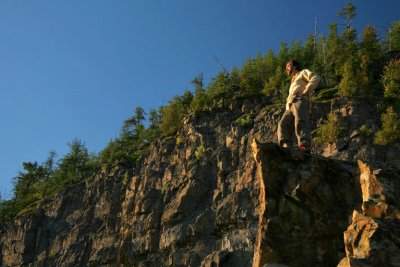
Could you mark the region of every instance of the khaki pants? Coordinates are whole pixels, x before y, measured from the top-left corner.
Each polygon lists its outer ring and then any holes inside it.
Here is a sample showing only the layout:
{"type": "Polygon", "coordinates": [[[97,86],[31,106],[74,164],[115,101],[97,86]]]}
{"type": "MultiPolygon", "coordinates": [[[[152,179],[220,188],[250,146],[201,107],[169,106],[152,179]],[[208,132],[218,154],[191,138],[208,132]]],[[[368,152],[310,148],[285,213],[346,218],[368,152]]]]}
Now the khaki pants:
{"type": "Polygon", "coordinates": [[[309,149],[311,145],[311,136],[309,126],[309,113],[310,101],[305,97],[303,97],[299,100],[294,100],[290,106],[290,110],[286,110],[281,119],[278,125],[278,141],[280,145],[286,144],[290,146],[292,142],[293,131],[297,138],[298,145],[301,146],[302,145],[309,149]]]}

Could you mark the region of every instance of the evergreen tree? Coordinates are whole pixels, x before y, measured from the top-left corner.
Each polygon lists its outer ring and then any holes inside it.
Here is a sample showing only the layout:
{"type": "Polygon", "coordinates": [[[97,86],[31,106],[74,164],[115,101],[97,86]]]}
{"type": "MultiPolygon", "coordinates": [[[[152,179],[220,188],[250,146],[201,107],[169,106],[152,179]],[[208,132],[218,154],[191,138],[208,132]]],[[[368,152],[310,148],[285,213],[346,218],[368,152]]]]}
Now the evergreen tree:
{"type": "Polygon", "coordinates": [[[316,55],[314,47],[314,37],[313,35],[309,35],[303,49],[304,60],[303,58],[302,63],[304,67],[305,68],[310,68],[314,69],[313,64],[314,66],[314,62],[316,55]]]}
{"type": "Polygon", "coordinates": [[[45,169],[44,186],[43,184],[42,198],[46,197],[47,193],[48,193],[49,187],[51,187],[50,183],[50,179],[51,179],[53,174],[55,170],[55,166],[56,164],[55,159],[57,155],[55,151],[50,151],[47,159],[43,165],[43,166],[45,169]]]}
{"type": "Polygon", "coordinates": [[[377,83],[379,76],[380,71],[378,67],[380,62],[382,53],[380,47],[379,41],[375,29],[371,26],[366,26],[361,36],[362,40],[360,44],[360,49],[359,53],[361,73],[361,79],[362,89],[361,94],[365,96],[377,96],[382,92],[378,88],[377,83]]]}
{"type": "Polygon", "coordinates": [[[276,59],[277,63],[277,66],[282,66],[280,67],[285,68],[286,63],[289,61],[289,57],[287,45],[283,42],[282,43],[281,41],[280,46],[276,59]]]}
{"type": "Polygon", "coordinates": [[[351,96],[355,95],[359,92],[360,86],[360,81],[359,76],[358,69],[355,63],[350,59],[345,63],[342,78],[339,84],[339,95],[342,96],[351,96]]]}
{"type": "Polygon", "coordinates": [[[145,129],[144,122],[146,113],[145,113],[143,107],[137,106],[134,111],[134,115],[124,121],[119,137],[114,140],[110,140],[107,146],[100,152],[99,156],[102,163],[109,164],[113,164],[117,162],[122,162],[128,165],[133,164],[137,158],[141,153],[141,146],[147,143],[148,139],[147,132],[145,129]]]}
{"type": "Polygon", "coordinates": [[[356,14],[356,8],[352,3],[348,2],[344,8],[339,11],[338,15],[344,19],[346,27],[342,34],[341,38],[342,42],[342,48],[341,55],[341,59],[339,65],[342,67],[337,66],[342,77],[339,86],[339,94],[343,96],[350,96],[356,94],[358,94],[361,87],[361,83],[362,79],[360,68],[360,61],[357,54],[358,50],[358,44],[356,39],[357,35],[356,30],[352,27],[351,23],[356,14]]]}
{"type": "Polygon", "coordinates": [[[77,182],[81,181],[91,176],[98,165],[97,159],[95,155],[89,153],[84,143],[78,139],[74,139],[71,143],[68,144],[70,150],[64,157],[60,159],[57,170],[54,173],[55,180],[59,185],[61,187],[77,182]]]}
{"type": "Polygon", "coordinates": [[[400,104],[400,60],[393,59],[384,68],[383,74],[382,77],[382,81],[384,88],[384,95],[387,99],[395,101],[397,105],[400,104]]]}
{"type": "Polygon", "coordinates": [[[146,130],[146,134],[147,138],[150,143],[157,139],[160,135],[160,129],[161,117],[161,113],[155,109],[151,109],[149,113],[150,117],[149,118],[149,126],[146,130]]]}
{"type": "Polygon", "coordinates": [[[17,204],[17,210],[20,210],[30,204],[36,201],[40,198],[39,194],[36,194],[36,190],[35,185],[40,181],[46,177],[46,171],[44,167],[40,165],[36,162],[24,162],[23,167],[24,171],[19,173],[15,179],[14,190],[14,198],[17,204]]]}
{"type": "MultiPolygon", "coordinates": [[[[129,118],[124,121],[122,129],[121,136],[122,139],[126,139],[127,142],[131,142],[138,141],[143,133],[144,129],[144,125],[143,123],[145,119],[145,115],[146,115],[143,108],[139,106],[138,105],[135,109],[134,114],[133,116],[129,118]]],[[[133,145],[133,143],[130,144],[133,145]]]]}
{"type": "Polygon", "coordinates": [[[356,13],[356,8],[351,2],[347,2],[346,6],[343,8],[338,12],[338,16],[345,20],[345,24],[347,29],[351,29],[352,27],[352,19],[355,17],[356,13]]]}
{"type": "Polygon", "coordinates": [[[269,62],[259,53],[255,59],[248,59],[242,67],[240,74],[240,80],[241,96],[245,97],[259,95],[264,86],[265,82],[267,78],[270,73],[271,66],[268,66],[269,62]]]}
{"type": "Polygon", "coordinates": [[[184,94],[180,97],[175,98],[176,101],[180,102],[183,107],[184,112],[185,114],[189,112],[191,103],[192,103],[194,97],[193,93],[188,90],[185,90],[184,94]]]}
{"type": "Polygon", "coordinates": [[[263,92],[266,95],[270,95],[272,94],[278,96],[278,98],[282,100],[283,102],[286,97],[287,97],[289,85],[287,81],[287,76],[284,70],[281,66],[278,66],[276,70],[274,75],[269,78],[264,87],[263,92]]]}
{"type": "Polygon", "coordinates": [[[327,69],[328,81],[330,85],[335,85],[339,83],[339,78],[341,74],[341,69],[343,64],[344,58],[342,54],[343,48],[343,44],[341,38],[338,36],[337,23],[333,23],[329,25],[330,31],[327,40],[327,69]]]}
{"type": "Polygon", "coordinates": [[[186,91],[182,96],[176,96],[171,100],[167,106],[162,109],[162,117],[160,127],[161,132],[165,135],[169,135],[173,134],[177,132],[181,126],[182,120],[183,118],[188,112],[193,99],[193,95],[190,91],[186,91]]]}
{"type": "Polygon", "coordinates": [[[203,74],[200,74],[194,78],[191,82],[195,87],[195,93],[194,97],[190,106],[190,110],[195,114],[197,114],[201,111],[203,110],[209,105],[207,96],[206,91],[204,88],[204,81],[203,74]]]}
{"type": "Polygon", "coordinates": [[[241,81],[240,74],[240,69],[235,68],[229,73],[225,71],[219,72],[215,78],[213,78],[210,84],[207,89],[207,93],[208,97],[211,101],[211,107],[223,107],[233,99],[238,96],[240,96],[240,85],[241,81]]]}
{"type": "Polygon", "coordinates": [[[391,24],[387,33],[383,44],[386,51],[393,52],[400,51],[400,20],[397,20],[391,24]]]}
{"type": "Polygon", "coordinates": [[[392,107],[388,107],[385,113],[382,114],[381,119],[382,125],[382,129],[376,133],[375,139],[374,142],[375,144],[384,145],[388,145],[396,142],[400,142],[400,120],[398,116],[392,107]]]}
{"type": "Polygon", "coordinates": [[[321,84],[327,86],[331,84],[329,84],[328,65],[328,50],[327,43],[325,39],[322,34],[319,37],[318,42],[317,40],[316,54],[314,62],[312,69],[321,76],[322,81],[321,84]]]}
{"type": "Polygon", "coordinates": [[[195,95],[196,95],[201,92],[204,92],[204,78],[203,73],[201,73],[197,75],[191,82],[195,87],[195,95]]]}
{"type": "MultiPolygon", "coordinates": [[[[293,40],[295,41],[292,41],[291,45],[288,49],[288,59],[292,60],[296,60],[302,63],[303,66],[306,66],[305,63],[303,51],[303,48],[301,44],[301,41],[297,40],[293,40]]],[[[314,56],[312,56],[311,61],[312,62],[314,58],[314,56]]],[[[308,67],[310,66],[312,65],[308,65],[308,67]]]]}
{"type": "MultiPolygon", "coordinates": [[[[269,79],[275,75],[276,67],[276,60],[273,52],[271,49],[263,56],[259,53],[255,59],[248,59],[240,71],[240,89],[242,97],[253,96],[258,95],[263,92],[265,93],[264,89],[269,79]]],[[[301,51],[301,44],[299,49],[301,51]]]]}
{"type": "Polygon", "coordinates": [[[328,45],[329,53],[328,57],[335,58],[332,68],[334,69],[337,78],[339,78],[346,75],[348,79],[349,71],[355,73],[356,69],[359,65],[357,55],[357,48],[358,50],[356,39],[357,34],[355,29],[352,26],[352,20],[356,14],[356,10],[355,6],[351,2],[347,2],[346,6],[338,12],[338,16],[342,18],[344,21],[345,28],[340,37],[337,34],[337,27],[336,23],[329,26],[331,30],[328,39],[328,45]],[[347,73],[345,74],[345,70],[347,73]]]}
{"type": "Polygon", "coordinates": [[[272,50],[273,49],[269,49],[267,53],[265,55],[263,59],[265,65],[266,71],[266,76],[267,78],[273,75],[277,67],[276,60],[274,53],[272,50]]]}
{"type": "Polygon", "coordinates": [[[327,117],[327,120],[317,129],[316,130],[316,135],[317,135],[315,139],[316,143],[322,144],[323,143],[335,143],[338,139],[340,132],[340,128],[341,128],[337,114],[330,112],[327,117]]]}
{"type": "Polygon", "coordinates": [[[128,151],[126,147],[123,143],[119,137],[114,140],[111,139],[104,149],[99,153],[100,162],[103,164],[107,164],[111,165],[115,163],[123,161],[124,163],[128,162],[132,162],[132,164],[134,160],[128,153],[128,151]]]}

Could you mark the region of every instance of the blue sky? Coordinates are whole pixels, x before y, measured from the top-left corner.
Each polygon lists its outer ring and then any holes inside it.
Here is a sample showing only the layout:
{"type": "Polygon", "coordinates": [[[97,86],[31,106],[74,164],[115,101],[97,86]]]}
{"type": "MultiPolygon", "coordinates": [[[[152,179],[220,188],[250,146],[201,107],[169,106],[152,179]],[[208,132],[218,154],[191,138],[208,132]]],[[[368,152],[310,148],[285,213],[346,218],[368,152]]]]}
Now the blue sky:
{"type": "MultiPolygon", "coordinates": [[[[54,149],[60,157],[69,151],[67,143],[76,138],[83,140],[90,151],[98,152],[119,133],[123,120],[131,116],[135,107],[141,105],[146,111],[167,103],[172,96],[183,93],[184,89],[193,89],[189,81],[202,72],[207,81],[221,71],[213,58],[217,57],[227,69],[241,66],[248,57],[253,57],[259,52],[264,53],[270,48],[276,51],[281,41],[288,43],[295,39],[304,40],[314,30],[314,18],[317,18],[319,30],[326,34],[330,23],[341,20],[336,16],[339,9],[347,4],[345,0],[332,1],[254,0],[147,0],[143,1],[121,0],[115,1],[107,0],[38,0],[34,1],[2,0],[0,4],[0,94],[0,193],[10,195],[12,190],[12,180],[22,168],[22,162],[45,161],[49,152],[54,149]]],[[[400,0],[353,1],[357,8],[354,24],[359,33],[366,24],[374,25],[380,33],[384,32],[393,20],[400,20],[400,0]]]]}

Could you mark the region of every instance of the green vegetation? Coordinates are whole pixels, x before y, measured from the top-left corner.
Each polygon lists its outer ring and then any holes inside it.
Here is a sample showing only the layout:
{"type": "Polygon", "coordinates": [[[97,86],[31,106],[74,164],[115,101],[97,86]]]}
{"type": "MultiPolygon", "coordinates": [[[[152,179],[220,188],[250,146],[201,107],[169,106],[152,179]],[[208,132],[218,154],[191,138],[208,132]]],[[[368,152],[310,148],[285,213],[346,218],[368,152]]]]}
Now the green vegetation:
{"type": "MultiPolygon", "coordinates": [[[[43,163],[33,162],[23,162],[23,169],[14,180],[14,191],[11,199],[0,201],[0,223],[7,222],[18,214],[24,214],[34,209],[41,200],[52,197],[61,189],[73,184],[83,182],[90,178],[96,170],[104,166],[122,165],[126,167],[134,167],[139,159],[149,151],[150,143],[159,138],[175,138],[178,145],[184,140],[174,136],[181,128],[183,118],[187,115],[199,116],[204,112],[226,108],[239,99],[265,95],[269,97],[269,110],[284,108],[290,84],[290,80],[285,72],[285,65],[289,59],[295,59],[302,63],[303,68],[310,68],[321,76],[321,83],[312,101],[323,102],[339,96],[353,96],[373,98],[383,107],[390,105],[396,108],[400,106],[400,60],[393,59],[400,50],[400,21],[393,22],[382,41],[377,38],[378,34],[373,26],[366,26],[359,37],[351,22],[356,15],[356,7],[349,2],[338,14],[345,26],[341,29],[336,22],[329,25],[328,34],[310,34],[304,44],[298,40],[294,40],[289,46],[281,41],[279,51],[268,50],[264,55],[260,53],[254,58],[248,58],[240,68],[236,67],[228,71],[220,64],[222,69],[206,86],[202,74],[197,75],[191,82],[193,90],[187,90],[181,95],[173,97],[166,106],[150,110],[148,115],[141,107],[136,107],[131,117],[125,120],[118,136],[110,141],[104,149],[97,154],[89,153],[82,141],[74,140],[69,144],[69,153],[57,160],[55,152],[51,152],[48,159],[43,163]]],[[[376,134],[375,143],[384,144],[399,141],[399,119],[391,107],[382,116],[382,130],[376,134]]],[[[316,130],[317,142],[336,142],[340,129],[337,116],[329,113],[327,121],[316,130]]],[[[254,122],[250,115],[244,115],[236,120],[237,125],[248,126],[254,122]]],[[[200,144],[195,151],[196,158],[200,160],[205,152],[204,144],[200,144]]],[[[368,129],[360,127],[362,134],[370,135],[368,129]]],[[[125,176],[121,183],[125,184],[129,181],[125,176]]]]}
{"type": "Polygon", "coordinates": [[[198,161],[199,160],[202,158],[202,157],[205,151],[205,148],[203,143],[197,147],[195,151],[195,155],[198,161]]]}
{"type": "Polygon", "coordinates": [[[175,96],[169,103],[166,107],[162,108],[162,119],[160,124],[160,128],[161,132],[165,135],[171,135],[176,133],[181,126],[181,122],[183,118],[189,111],[190,105],[193,99],[193,95],[190,91],[186,91],[182,96],[175,96]]]}
{"type": "Polygon", "coordinates": [[[399,52],[400,50],[400,21],[396,21],[392,23],[389,29],[386,34],[386,37],[383,43],[385,50],[386,50],[390,52],[399,52]]]}
{"type": "Polygon", "coordinates": [[[125,186],[127,184],[129,177],[129,175],[127,171],[124,175],[123,179],[122,180],[122,184],[125,186]]]}
{"type": "Polygon", "coordinates": [[[177,145],[181,144],[184,140],[180,137],[178,136],[176,139],[176,143],[177,145]]]}
{"type": "Polygon", "coordinates": [[[320,90],[313,98],[312,96],[312,102],[324,102],[328,100],[330,100],[338,96],[338,88],[336,87],[332,87],[334,88],[329,88],[320,90]]]}
{"type": "Polygon", "coordinates": [[[374,142],[375,144],[384,145],[388,145],[400,141],[400,120],[398,116],[395,112],[392,107],[388,107],[386,111],[386,112],[381,115],[382,126],[382,130],[378,131],[376,134],[374,142]]]}
{"type": "Polygon", "coordinates": [[[249,114],[247,114],[242,116],[237,119],[236,118],[236,123],[241,126],[244,127],[245,127],[249,126],[253,124],[253,119],[251,115],[249,114]]]}
{"type": "Polygon", "coordinates": [[[373,129],[370,127],[364,124],[360,127],[359,131],[360,129],[361,134],[368,137],[372,136],[373,132],[373,129]]]}
{"type": "Polygon", "coordinates": [[[61,189],[73,184],[81,182],[90,177],[99,166],[99,162],[97,156],[89,153],[82,141],[75,139],[69,145],[70,151],[56,163],[55,161],[56,153],[52,151],[46,161],[40,165],[38,162],[25,162],[22,164],[23,170],[14,179],[14,190],[12,199],[8,200],[2,201],[0,207],[0,224],[3,224],[17,215],[22,215],[35,210],[39,202],[43,199],[51,197],[61,189]]]}
{"type": "Polygon", "coordinates": [[[320,126],[319,128],[314,131],[315,132],[317,136],[315,139],[316,143],[322,144],[323,143],[335,143],[338,139],[338,138],[340,131],[340,127],[338,117],[337,115],[333,113],[329,113],[327,121],[320,126]]]}
{"type": "MultiPolygon", "coordinates": [[[[124,121],[119,137],[110,141],[108,145],[100,152],[98,156],[93,153],[89,153],[84,143],[77,139],[68,144],[70,151],[56,162],[56,152],[50,152],[47,160],[41,164],[37,162],[23,162],[23,170],[14,179],[14,191],[11,200],[4,200],[0,202],[0,226],[16,216],[19,216],[35,210],[39,202],[44,199],[53,197],[59,190],[73,184],[84,182],[92,176],[101,166],[119,164],[126,166],[133,166],[138,158],[148,151],[150,143],[160,136],[160,113],[153,109],[150,112],[149,125],[146,129],[144,125],[145,113],[141,107],[137,107],[133,116],[124,121]]],[[[127,173],[121,182],[126,185],[128,178],[127,173]]]]}
{"type": "Polygon", "coordinates": [[[384,87],[384,96],[389,99],[392,99],[399,103],[400,103],[400,60],[392,60],[385,66],[382,78],[382,82],[384,87]]]}

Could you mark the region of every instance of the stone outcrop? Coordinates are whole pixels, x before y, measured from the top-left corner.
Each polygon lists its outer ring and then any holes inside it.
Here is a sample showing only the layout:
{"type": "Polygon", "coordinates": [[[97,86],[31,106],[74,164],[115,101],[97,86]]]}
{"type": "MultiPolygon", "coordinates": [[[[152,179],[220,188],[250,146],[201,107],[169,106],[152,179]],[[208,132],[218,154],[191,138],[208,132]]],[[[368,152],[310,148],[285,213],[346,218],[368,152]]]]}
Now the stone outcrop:
{"type": "Polygon", "coordinates": [[[316,156],[304,155],[299,157],[288,150],[284,150],[273,144],[259,144],[254,140],[253,149],[257,163],[259,176],[261,181],[259,229],[252,266],[261,267],[265,264],[281,264],[289,266],[335,266],[344,255],[343,233],[348,225],[349,218],[357,204],[362,202],[357,181],[353,173],[353,166],[334,160],[316,156]]]}
{"type": "Polygon", "coordinates": [[[259,227],[253,262],[254,267],[280,264],[284,266],[336,266],[344,252],[346,257],[341,260],[338,266],[342,267],[353,266],[400,266],[400,170],[387,165],[384,169],[374,169],[369,165],[360,161],[356,167],[348,163],[305,154],[300,157],[294,152],[282,149],[273,144],[261,144],[253,140],[253,148],[261,181],[259,227]],[[341,241],[344,231],[344,247],[341,241]],[[348,227],[349,218],[351,222],[348,227]]]}
{"type": "MultiPolygon", "coordinates": [[[[134,168],[127,168],[121,165],[100,169],[90,179],[64,189],[54,199],[41,202],[35,212],[18,218],[2,231],[0,242],[2,266],[211,266],[253,266],[253,257],[258,264],[301,266],[309,261],[316,266],[335,266],[340,262],[344,264],[363,260],[355,253],[360,245],[359,238],[343,240],[344,231],[350,236],[368,236],[366,228],[352,227],[353,212],[371,219],[378,225],[376,239],[371,239],[371,248],[366,260],[376,259],[378,239],[389,231],[393,233],[392,225],[398,221],[398,191],[390,189],[397,184],[390,177],[398,174],[396,167],[397,154],[389,149],[371,145],[369,137],[346,137],[367,120],[352,99],[338,100],[334,103],[315,105],[313,123],[315,128],[331,109],[339,110],[344,107],[352,114],[343,116],[349,128],[341,138],[348,141],[344,149],[329,155],[330,159],[318,155],[298,156],[273,144],[252,146],[253,139],[276,144],[276,125],[283,111],[268,105],[268,98],[234,102],[228,110],[216,110],[186,117],[180,130],[175,136],[159,140],[152,144],[149,152],[139,160],[134,168]],[[391,172],[380,166],[381,172],[371,168],[369,177],[375,177],[383,186],[374,181],[362,187],[367,175],[356,163],[356,159],[379,162],[392,161],[394,166],[391,172]],[[239,119],[244,116],[251,119],[244,123],[239,119]],[[364,196],[364,187],[368,187],[371,192],[364,196]]],[[[399,245],[395,237],[392,241],[390,256],[399,245]]],[[[316,145],[312,150],[317,154],[327,149],[316,145]]],[[[371,114],[368,123],[375,124],[375,119],[371,114]]]]}
{"type": "Polygon", "coordinates": [[[400,174],[399,170],[389,166],[383,169],[376,169],[360,161],[358,163],[360,171],[360,183],[362,191],[362,200],[361,211],[354,210],[351,223],[344,234],[344,240],[346,251],[346,258],[342,260],[339,266],[343,267],[352,266],[400,266],[400,174]]]}

